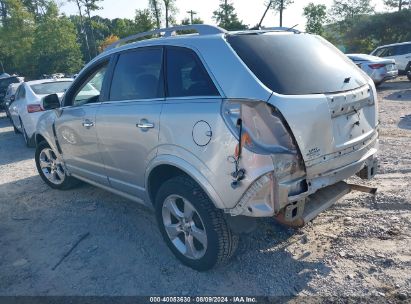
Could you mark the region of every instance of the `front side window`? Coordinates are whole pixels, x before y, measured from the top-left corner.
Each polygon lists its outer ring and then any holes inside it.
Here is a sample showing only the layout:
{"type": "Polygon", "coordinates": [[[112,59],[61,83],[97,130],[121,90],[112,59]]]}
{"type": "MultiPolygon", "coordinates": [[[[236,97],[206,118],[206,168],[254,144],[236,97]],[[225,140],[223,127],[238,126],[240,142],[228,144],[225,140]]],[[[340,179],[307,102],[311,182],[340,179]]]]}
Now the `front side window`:
{"type": "Polygon", "coordinates": [[[218,96],[219,94],[210,77],[196,54],[191,50],[184,48],[176,48],[172,47],[167,49],[167,87],[168,97],[204,96],[218,96]]]}
{"type": "Polygon", "coordinates": [[[148,48],[146,49],[135,50],[120,54],[119,58],[114,71],[110,92],[110,101],[136,100],[162,98],[164,96],[163,89],[162,64],[163,52],[161,48],[148,48]]]}
{"type": "Polygon", "coordinates": [[[107,70],[107,63],[101,66],[96,70],[88,77],[86,81],[81,87],[81,89],[76,93],[72,106],[79,106],[90,103],[98,102],[99,100],[105,75],[107,70]]]}

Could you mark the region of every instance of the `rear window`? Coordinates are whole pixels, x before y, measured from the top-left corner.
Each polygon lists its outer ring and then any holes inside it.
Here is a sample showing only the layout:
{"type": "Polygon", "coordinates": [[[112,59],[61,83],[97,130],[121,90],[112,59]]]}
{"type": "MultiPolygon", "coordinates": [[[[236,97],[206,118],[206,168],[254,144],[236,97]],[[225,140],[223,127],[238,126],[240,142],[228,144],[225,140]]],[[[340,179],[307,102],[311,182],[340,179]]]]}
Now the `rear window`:
{"type": "Polygon", "coordinates": [[[366,85],[367,81],[352,61],[327,41],[317,36],[305,34],[288,34],[269,33],[265,34],[230,35],[226,38],[239,56],[258,79],[274,92],[286,95],[297,95],[338,92],[350,90],[366,85]]]}
{"type": "Polygon", "coordinates": [[[68,81],[66,82],[62,81],[60,82],[50,82],[39,84],[32,85],[30,86],[34,93],[38,95],[46,95],[65,92],[71,84],[72,82],[68,81]]]}

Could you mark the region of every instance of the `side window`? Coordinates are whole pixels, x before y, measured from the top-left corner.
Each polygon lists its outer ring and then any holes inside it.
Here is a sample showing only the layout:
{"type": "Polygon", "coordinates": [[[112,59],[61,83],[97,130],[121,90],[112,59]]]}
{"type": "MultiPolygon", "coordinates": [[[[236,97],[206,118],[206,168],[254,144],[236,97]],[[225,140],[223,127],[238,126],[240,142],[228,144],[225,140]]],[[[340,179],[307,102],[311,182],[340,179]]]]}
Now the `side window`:
{"type": "Polygon", "coordinates": [[[162,66],[163,51],[159,48],[146,48],[148,49],[143,49],[131,51],[120,54],[119,58],[114,71],[111,85],[110,96],[110,101],[135,100],[160,98],[164,96],[163,89],[162,66]]]}
{"type": "Polygon", "coordinates": [[[21,87],[20,85],[15,99],[17,100],[22,99],[24,99],[26,95],[25,90],[25,89],[24,85],[21,85],[21,87]]]}
{"type": "Polygon", "coordinates": [[[74,97],[72,104],[74,106],[80,106],[85,104],[90,103],[98,102],[101,92],[105,74],[107,69],[108,63],[105,63],[97,68],[97,69],[93,71],[77,92],[74,97]]]}
{"type": "Polygon", "coordinates": [[[171,47],[167,49],[167,91],[169,97],[201,96],[218,96],[219,94],[210,77],[196,54],[191,50],[184,48],[171,47]]]}
{"type": "Polygon", "coordinates": [[[399,46],[396,55],[405,55],[411,53],[411,44],[406,44],[399,46]]]}

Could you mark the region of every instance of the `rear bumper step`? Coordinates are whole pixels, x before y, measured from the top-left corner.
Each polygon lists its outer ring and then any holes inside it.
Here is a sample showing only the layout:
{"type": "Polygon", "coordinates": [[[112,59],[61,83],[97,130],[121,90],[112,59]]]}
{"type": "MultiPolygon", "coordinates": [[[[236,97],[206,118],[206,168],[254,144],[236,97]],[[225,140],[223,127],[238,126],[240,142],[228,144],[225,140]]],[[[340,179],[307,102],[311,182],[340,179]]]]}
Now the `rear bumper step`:
{"type": "Polygon", "coordinates": [[[344,196],[354,190],[372,194],[376,194],[377,190],[376,188],[371,188],[364,186],[349,184],[345,182],[340,182],[322,189],[311,195],[305,200],[294,203],[287,206],[284,210],[274,218],[286,226],[297,227],[301,227],[313,219],[322,212],[326,210],[344,196]]]}

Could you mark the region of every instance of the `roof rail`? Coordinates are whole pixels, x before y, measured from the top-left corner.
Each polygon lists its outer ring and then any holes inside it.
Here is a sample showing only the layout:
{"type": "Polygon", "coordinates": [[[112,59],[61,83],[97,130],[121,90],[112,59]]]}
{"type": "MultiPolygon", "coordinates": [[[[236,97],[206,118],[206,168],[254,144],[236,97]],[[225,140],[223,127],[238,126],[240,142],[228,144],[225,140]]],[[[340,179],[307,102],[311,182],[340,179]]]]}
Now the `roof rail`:
{"type": "Polygon", "coordinates": [[[137,34],[124,38],[110,45],[106,50],[110,50],[116,48],[121,45],[125,44],[130,41],[131,41],[148,36],[159,34],[163,34],[162,38],[163,37],[168,37],[176,35],[176,31],[182,31],[193,30],[197,31],[199,35],[210,35],[214,34],[227,33],[227,31],[219,27],[210,25],[200,24],[194,24],[192,25],[178,26],[166,28],[158,29],[137,34]]]}
{"type": "Polygon", "coordinates": [[[295,26],[290,28],[288,27],[272,27],[264,28],[260,29],[263,31],[265,30],[272,31],[284,31],[293,32],[297,34],[301,33],[300,31],[294,28],[295,26]]]}

